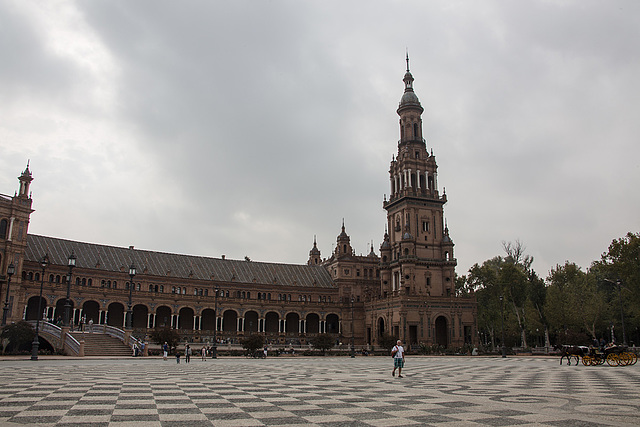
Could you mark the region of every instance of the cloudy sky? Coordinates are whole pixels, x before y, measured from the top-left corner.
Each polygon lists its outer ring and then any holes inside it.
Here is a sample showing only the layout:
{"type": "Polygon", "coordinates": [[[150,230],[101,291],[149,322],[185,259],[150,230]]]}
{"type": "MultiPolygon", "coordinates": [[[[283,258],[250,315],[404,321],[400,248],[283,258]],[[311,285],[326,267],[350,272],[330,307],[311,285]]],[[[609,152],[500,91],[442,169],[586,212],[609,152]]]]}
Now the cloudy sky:
{"type": "Polygon", "coordinates": [[[372,242],[377,253],[385,226],[384,195],[389,193],[388,168],[399,138],[397,107],[403,91],[406,49],[410,56],[415,89],[423,106],[424,133],[439,165],[439,183],[450,199],[444,208],[458,258],[458,274],[465,274],[470,266],[502,253],[501,242],[520,240],[535,259],[534,268],[544,278],[552,266],[571,260],[586,268],[614,239],[639,230],[640,190],[640,5],[639,1],[277,1],[54,1],[0,0],[0,193],[12,195],[19,186],[16,178],[30,160],[34,209],[29,230],[34,234],[166,252],[288,263],[306,263],[315,236],[324,258],[332,252],[343,218],[356,253],[368,253],[372,242]]]}

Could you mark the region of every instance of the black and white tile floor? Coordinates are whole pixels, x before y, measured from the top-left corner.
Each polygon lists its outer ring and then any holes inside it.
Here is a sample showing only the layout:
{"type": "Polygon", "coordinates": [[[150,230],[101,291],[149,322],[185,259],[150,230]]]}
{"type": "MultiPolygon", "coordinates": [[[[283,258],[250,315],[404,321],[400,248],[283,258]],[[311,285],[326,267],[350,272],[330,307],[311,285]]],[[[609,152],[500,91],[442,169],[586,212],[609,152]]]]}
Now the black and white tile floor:
{"type": "Polygon", "coordinates": [[[218,426],[266,426],[325,425],[348,426],[449,425],[511,426],[516,425],[579,426],[611,425],[640,425],[640,365],[621,367],[559,366],[557,358],[409,357],[402,378],[391,377],[392,358],[373,357],[275,358],[263,360],[225,358],[203,361],[195,359],[189,364],[153,358],[139,359],[80,359],[0,360],[0,425],[145,426],[213,425],[218,426]]]}

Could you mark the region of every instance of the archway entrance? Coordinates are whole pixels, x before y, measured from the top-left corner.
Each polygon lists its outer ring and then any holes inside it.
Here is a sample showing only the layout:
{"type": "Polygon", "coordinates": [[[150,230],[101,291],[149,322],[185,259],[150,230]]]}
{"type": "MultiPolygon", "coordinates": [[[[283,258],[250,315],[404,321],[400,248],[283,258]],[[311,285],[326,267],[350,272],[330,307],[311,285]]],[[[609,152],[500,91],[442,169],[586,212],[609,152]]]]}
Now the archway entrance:
{"type": "Polygon", "coordinates": [[[247,311],[244,316],[244,331],[248,333],[254,333],[258,332],[258,313],[254,311],[247,311]]]}
{"type": "Polygon", "coordinates": [[[268,333],[278,333],[279,331],[279,317],[277,313],[273,312],[268,312],[265,317],[265,332],[268,333]]]}
{"type": "Polygon", "coordinates": [[[315,334],[319,333],[319,321],[320,319],[318,315],[314,313],[311,313],[307,315],[306,320],[306,333],[311,334],[315,334]]]}
{"type": "Polygon", "coordinates": [[[326,318],[326,333],[336,334],[339,333],[339,319],[337,315],[335,314],[329,314],[326,318]]]}
{"type": "Polygon", "coordinates": [[[140,304],[133,306],[132,312],[133,316],[132,317],[132,327],[135,328],[141,328],[139,329],[147,328],[148,320],[148,309],[145,305],[140,304]]]}
{"type": "Polygon", "coordinates": [[[237,313],[232,310],[226,310],[223,315],[223,332],[237,332],[237,313]]]}
{"type": "Polygon", "coordinates": [[[99,313],[100,307],[98,302],[91,300],[89,301],[85,301],[82,307],[83,311],[83,315],[87,323],[91,320],[93,320],[93,324],[99,324],[99,313]]]}
{"type": "Polygon", "coordinates": [[[124,322],[124,305],[115,301],[108,306],[107,321],[107,325],[115,327],[123,330],[124,322]]]}
{"type": "Polygon", "coordinates": [[[299,332],[299,315],[296,313],[288,313],[285,318],[286,320],[286,333],[291,334],[298,334],[299,332]]]}
{"type": "Polygon", "coordinates": [[[47,303],[46,299],[44,297],[40,298],[38,295],[33,297],[29,298],[27,305],[26,316],[26,320],[38,320],[43,318],[42,314],[46,307],[47,303]],[[38,304],[40,300],[40,305],[38,304]]]}
{"type": "Polygon", "coordinates": [[[155,324],[155,328],[171,328],[172,326],[171,322],[172,312],[170,307],[166,306],[160,306],[156,309],[155,324]]]}
{"type": "Polygon", "coordinates": [[[215,313],[213,309],[203,309],[201,315],[201,328],[202,330],[211,331],[214,329],[215,321],[215,313]]]}
{"type": "Polygon", "coordinates": [[[378,320],[378,336],[381,337],[384,335],[385,331],[385,322],[383,318],[381,316],[378,320]]]}
{"type": "Polygon", "coordinates": [[[443,316],[439,316],[435,321],[435,343],[440,346],[447,347],[448,343],[448,334],[447,319],[443,316]]]}

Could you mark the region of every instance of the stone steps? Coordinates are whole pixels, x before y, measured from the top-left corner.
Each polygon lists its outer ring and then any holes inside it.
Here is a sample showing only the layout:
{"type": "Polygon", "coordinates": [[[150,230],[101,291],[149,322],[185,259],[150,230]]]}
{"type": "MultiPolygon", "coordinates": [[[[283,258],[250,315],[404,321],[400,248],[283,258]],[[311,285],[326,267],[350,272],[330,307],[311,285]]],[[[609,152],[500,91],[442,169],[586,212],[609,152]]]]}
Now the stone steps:
{"type": "Polygon", "coordinates": [[[102,333],[88,333],[74,332],[70,334],[77,340],[80,341],[84,339],[84,352],[85,356],[132,356],[132,350],[119,339],[102,333]]]}

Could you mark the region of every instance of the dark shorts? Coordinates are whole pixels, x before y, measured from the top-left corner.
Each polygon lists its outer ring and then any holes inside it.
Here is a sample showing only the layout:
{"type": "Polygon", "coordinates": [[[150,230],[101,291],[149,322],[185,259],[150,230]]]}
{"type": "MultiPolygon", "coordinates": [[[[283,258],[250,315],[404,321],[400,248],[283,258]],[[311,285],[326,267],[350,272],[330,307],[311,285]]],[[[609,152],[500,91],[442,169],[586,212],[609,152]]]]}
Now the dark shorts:
{"type": "Polygon", "coordinates": [[[394,358],[394,368],[403,368],[404,366],[404,359],[402,358],[394,358]]]}

